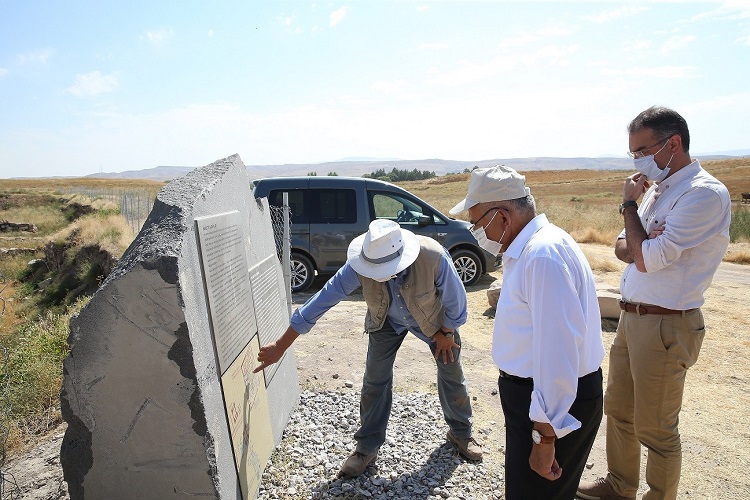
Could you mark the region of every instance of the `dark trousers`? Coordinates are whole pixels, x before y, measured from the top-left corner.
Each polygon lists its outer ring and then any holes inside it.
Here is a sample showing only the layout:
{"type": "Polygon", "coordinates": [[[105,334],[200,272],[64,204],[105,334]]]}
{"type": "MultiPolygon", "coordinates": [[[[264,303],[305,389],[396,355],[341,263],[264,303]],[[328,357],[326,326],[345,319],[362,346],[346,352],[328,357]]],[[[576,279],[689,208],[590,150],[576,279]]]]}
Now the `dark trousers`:
{"type": "Polygon", "coordinates": [[[524,379],[500,377],[498,383],[501,402],[505,419],[506,437],[505,472],[505,493],[508,500],[521,500],[531,499],[548,500],[552,499],[573,500],[587,459],[594,442],[602,417],[602,373],[600,369],[578,379],[577,395],[569,413],[581,422],[582,427],[555,441],[555,456],[563,471],[561,477],[553,482],[540,476],[530,468],[529,459],[533,444],[531,437],[533,425],[529,418],[529,411],[534,382],[530,379],[524,379]]]}

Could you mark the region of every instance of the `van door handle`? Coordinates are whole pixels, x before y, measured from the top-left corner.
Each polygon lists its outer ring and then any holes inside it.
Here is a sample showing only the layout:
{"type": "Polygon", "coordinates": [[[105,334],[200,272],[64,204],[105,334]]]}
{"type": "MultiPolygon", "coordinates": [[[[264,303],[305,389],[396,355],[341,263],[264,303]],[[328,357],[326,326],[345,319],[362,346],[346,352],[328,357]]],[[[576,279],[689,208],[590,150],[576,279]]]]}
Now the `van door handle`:
{"type": "Polygon", "coordinates": [[[447,233],[439,233],[441,232],[437,233],[438,238],[439,237],[443,237],[447,235],[447,233]]]}

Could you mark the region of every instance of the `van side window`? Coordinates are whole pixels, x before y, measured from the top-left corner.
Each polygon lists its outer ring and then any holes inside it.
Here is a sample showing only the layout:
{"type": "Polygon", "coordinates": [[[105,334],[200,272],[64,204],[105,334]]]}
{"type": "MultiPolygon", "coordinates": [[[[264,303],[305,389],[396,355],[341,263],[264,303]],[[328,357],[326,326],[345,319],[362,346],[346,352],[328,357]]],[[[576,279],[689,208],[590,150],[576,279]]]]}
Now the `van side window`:
{"type": "Polygon", "coordinates": [[[307,192],[310,198],[310,223],[355,224],[357,220],[356,193],[353,189],[312,189],[307,192]]]}
{"type": "MultiPolygon", "coordinates": [[[[404,225],[417,225],[419,221],[420,217],[431,214],[425,214],[425,209],[414,201],[405,197],[390,193],[384,192],[376,192],[370,191],[368,194],[370,199],[371,209],[375,218],[389,219],[404,225]]],[[[433,224],[446,224],[440,218],[432,214],[433,224]]]]}
{"type": "MultiPolygon", "coordinates": [[[[305,210],[305,192],[302,190],[288,190],[288,200],[290,208],[290,219],[293,224],[302,223],[306,224],[310,221],[305,210]]],[[[270,206],[283,207],[283,190],[270,190],[268,198],[270,206]]]]}

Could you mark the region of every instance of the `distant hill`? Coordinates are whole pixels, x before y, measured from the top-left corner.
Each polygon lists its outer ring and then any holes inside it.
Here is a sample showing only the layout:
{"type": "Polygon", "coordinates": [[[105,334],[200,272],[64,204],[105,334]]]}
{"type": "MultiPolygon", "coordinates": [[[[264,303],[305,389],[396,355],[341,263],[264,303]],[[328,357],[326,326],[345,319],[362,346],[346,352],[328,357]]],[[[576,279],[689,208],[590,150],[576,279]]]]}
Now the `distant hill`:
{"type": "MultiPolygon", "coordinates": [[[[626,170],[634,168],[630,158],[582,158],[533,157],[531,158],[512,158],[469,161],[435,159],[407,160],[375,159],[371,160],[351,159],[313,164],[251,165],[246,166],[250,180],[276,176],[303,176],[315,171],[320,177],[334,171],[340,176],[352,176],[356,177],[382,169],[389,171],[394,168],[401,170],[433,171],[438,175],[463,172],[466,168],[485,167],[501,164],[512,167],[519,171],[564,170],[590,169],[597,170],[626,170]]],[[[195,168],[183,166],[158,166],[153,168],[112,173],[98,173],[85,176],[95,178],[124,178],[166,181],[181,177],[195,168]]],[[[701,160],[725,159],[745,154],[713,154],[697,156],[701,160]]],[[[737,153],[750,154],[750,150],[738,150],[737,153]]]]}

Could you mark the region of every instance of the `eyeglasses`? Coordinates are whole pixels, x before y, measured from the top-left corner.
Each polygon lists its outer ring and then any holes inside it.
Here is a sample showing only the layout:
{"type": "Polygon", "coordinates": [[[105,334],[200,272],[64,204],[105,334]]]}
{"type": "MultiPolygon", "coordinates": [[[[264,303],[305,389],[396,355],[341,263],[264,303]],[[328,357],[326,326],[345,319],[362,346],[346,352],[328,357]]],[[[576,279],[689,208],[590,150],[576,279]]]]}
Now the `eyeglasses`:
{"type": "Polygon", "coordinates": [[[498,210],[501,208],[497,207],[494,207],[489,209],[479,218],[478,218],[476,222],[469,221],[472,225],[473,226],[469,229],[475,229],[477,224],[488,214],[492,211],[494,210],[498,210]]]}
{"type": "MultiPolygon", "coordinates": [[[[660,144],[663,138],[653,145],[647,148],[636,151],[628,151],[627,155],[634,159],[641,158],[649,155],[645,154],[652,149],[660,144]]],[[[654,154],[657,154],[664,148],[671,138],[671,136],[665,140],[664,144],[660,150],[654,154]]]]}

